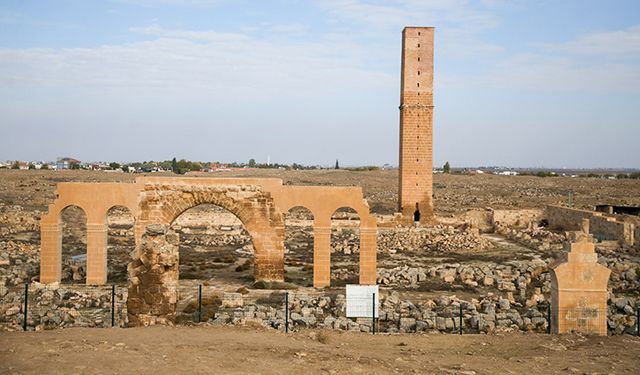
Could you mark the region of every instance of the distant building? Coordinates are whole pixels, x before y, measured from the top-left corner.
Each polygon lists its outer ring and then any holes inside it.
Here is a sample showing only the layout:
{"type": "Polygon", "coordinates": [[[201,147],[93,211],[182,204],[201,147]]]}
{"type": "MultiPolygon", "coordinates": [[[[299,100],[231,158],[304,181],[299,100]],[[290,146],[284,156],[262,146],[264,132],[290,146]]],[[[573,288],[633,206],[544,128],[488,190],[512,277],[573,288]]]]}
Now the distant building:
{"type": "Polygon", "coordinates": [[[64,158],[58,159],[56,163],[56,169],[59,170],[67,169],[71,169],[71,165],[74,164],[80,165],[81,161],[72,158],[66,157],[64,158]]]}

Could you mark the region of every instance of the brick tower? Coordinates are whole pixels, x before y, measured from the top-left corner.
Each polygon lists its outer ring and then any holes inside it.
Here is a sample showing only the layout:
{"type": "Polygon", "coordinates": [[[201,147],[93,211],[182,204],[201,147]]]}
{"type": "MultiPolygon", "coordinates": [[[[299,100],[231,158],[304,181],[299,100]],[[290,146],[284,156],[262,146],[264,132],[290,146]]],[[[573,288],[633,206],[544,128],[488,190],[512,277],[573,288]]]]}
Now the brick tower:
{"type": "Polygon", "coordinates": [[[407,27],[403,31],[402,50],[400,117],[399,195],[399,209],[402,213],[403,221],[409,223],[413,220],[413,216],[417,202],[421,215],[420,222],[425,223],[432,221],[433,217],[432,182],[432,127],[433,105],[433,81],[434,27],[407,27]]]}

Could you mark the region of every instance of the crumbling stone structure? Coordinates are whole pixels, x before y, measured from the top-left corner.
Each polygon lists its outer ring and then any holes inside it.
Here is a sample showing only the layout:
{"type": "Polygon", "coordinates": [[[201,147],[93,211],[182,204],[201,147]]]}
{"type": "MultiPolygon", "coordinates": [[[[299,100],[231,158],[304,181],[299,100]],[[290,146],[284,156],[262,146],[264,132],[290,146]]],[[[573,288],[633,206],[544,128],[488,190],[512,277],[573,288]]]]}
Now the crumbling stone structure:
{"type": "Polygon", "coordinates": [[[571,243],[566,246],[561,260],[551,266],[551,303],[552,309],[551,328],[553,333],[579,332],[588,334],[607,335],[607,286],[611,270],[597,263],[597,255],[595,251],[595,244],[585,235],[581,235],[577,242],[571,243]]]}
{"type": "Polygon", "coordinates": [[[408,223],[413,222],[413,216],[417,203],[420,213],[420,222],[427,223],[433,220],[432,177],[432,131],[433,109],[433,75],[434,27],[407,27],[403,31],[402,46],[401,94],[400,107],[399,204],[399,209],[402,214],[403,222],[408,223]]]}
{"type": "Polygon", "coordinates": [[[136,258],[128,266],[129,276],[129,287],[127,303],[128,318],[130,326],[145,326],[157,324],[171,324],[175,322],[178,292],[179,239],[177,234],[169,230],[167,225],[157,224],[151,224],[146,227],[136,258]]]}
{"type": "Polygon", "coordinates": [[[201,204],[215,204],[229,211],[239,218],[251,236],[255,251],[255,280],[284,281],[284,214],[294,207],[301,206],[311,211],[314,217],[314,287],[330,286],[330,255],[331,217],[336,210],[345,207],[354,208],[360,219],[360,262],[359,279],[361,284],[376,284],[376,248],[377,226],[359,187],[299,186],[284,186],[280,179],[157,177],[140,177],[133,183],[60,183],[57,187],[55,200],[41,220],[41,261],[40,280],[44,283],[60,282],[61,276],[61,211],[72,204],[84,210],[87,217],[87,284],[102,285],[107,280],[107,213],[113,206],[122,206],[129,209],[135,220],[136,256],[133,261],[140,258],[147,249],[142,237],[145,233],[152,237],[156,231],[148,232],[147,226],[158,224],[169,226],[183,211],[201,204]]]}

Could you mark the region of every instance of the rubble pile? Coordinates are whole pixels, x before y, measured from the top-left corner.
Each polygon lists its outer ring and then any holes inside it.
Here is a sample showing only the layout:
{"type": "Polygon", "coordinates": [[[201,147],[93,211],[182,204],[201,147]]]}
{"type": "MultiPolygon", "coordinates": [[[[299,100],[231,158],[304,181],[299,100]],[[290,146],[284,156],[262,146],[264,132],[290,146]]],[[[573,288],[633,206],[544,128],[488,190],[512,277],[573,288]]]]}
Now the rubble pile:
{"type": "Polygon", "coordinates": [[[536,249],[540,251],[561,250],[563,244],[567,239],[566,235],[548,231],[543,228],[535,227],[537,228],[513,229],[501,224],[495,226],[495,232],[513,241],[530,248],[536,249]]]}
{"type": "MultiPolygon", "coordinates": [[[[74,327],[111,327],[111,287],[92,287],[73,285],[61,285],[56,283],[46,285],[35,282],[29,285],[27,324],[28,328],[38,330],[74,327]]],[[[24,287],[11,287],[3,286],[0,282],[0,330],[22,330],[24,311],[24,287]]],[[[115,324],[120,327],[126,326],[127,322],[126,305],[127,293],[126,288],[118,288],[116,292],[115,305],[116,305],[115,324]]]]}
{"type": "Polygon", "coordinates": [[[34,233],[39,234],[39,223],[40,211],[34,210],[36,211],[26,210],[23,206],[17,205],[6,205],[0,202],[0,238],[9,238],[13,235],[20,233],[34,233]]]}
{"type": "Polygon", "coordinates": [[[598,254],[598,262],[611,270],[611,275],[609,281],[609,286],[615,293],[632,293],[637,295],[640,291],[640,266],[636,257],[631,256],[627,254],[621,254],[610,252],[603,253],[602,251],[597,250],[598,254]]]}
{"type": "Polygon", "coordinates": [[[21,285],[27,282],[38,279],[40,266],[39,255],[39,247],[28,243],[9,240],[0,242],[0,283],[10,286],[21,285]]]}
{"type": "MultiPolygon", "coordinates": [[[[462,319],[463,329],[468,333],[503,331],[517,331],[546,332],[547,322],[545,308],[525,308],[514,302],[491,295],[482,297],[480,300],[462,301],[455,296],[421,300],[402,299],[398,293],[394,291],[381,300],[377,330],[384,332],[422,332],[427,331],[458,332],[460,321],[459,311],[462,304],[463,315],[462,319]]],[[[342,294],[331,296],[310,296],[303,293],[297,293],[289,297],[290,305],[290,329],[321,328],[367,332],[371,330],[371,318],[350,319],[346,317],[346,297],[342,294]]],[[[284,312],[282,308],[251,303],[230,311],[226,310],[219,311],[216,317],[208,322],[215,324],[228,324],[243,325],[251,322],[278,329],[284,329],[284,312]]]]}
{"type": "Polygon", "coordinates": [[[500,264],[488,262],[477,263],[473,264],[445,263],[430,267],[417,267],[401,266],[389,269],[379,269],[377,282],[381,285],[397,286],[401,285],[411,289],[418,289],[422,283],[437,280],[450,284],[464,285],[471,287],[494,287],[500,291],[516,293],[523,302],[528,289],[532,285],[546,293],[550,293],[550,277],[548,271],[548,263],[551,259],[544,260],[539,257],[535,257],[531,260],[513,261],[500,264]]]}
{"type": "MultiPolygon", "coordinates": [[[[460,328],[460,307],[462,307],[462,328],[465,333],[486,333],[519,331],[545,333],[548,326],[548,305],[543,299],[531,305],[524,305],[512,299],[499,296],[491,293],[469,301],[463,300],[453,295],[427,299],[404,298],[394,290],[381,299],[377,329],[381,332],[439,332],[458,333],[460,328]]],[[[346,297],[341,294],[334,295],[312,296],[301,293],[292,293],[289,298],[290,304],[290,329],[319,328],[369,332],[371,328],[371,318],[350,319],[346,317],[346,297]]],[[[214,324],[223,324],[244,325],[252,323],[283,330],[285,325],[282,294],[272,297],[281,304],[261,304],[256,302],[235,304],[233,309],[222,309],[207,323],[214,324]]],[[[631,308],[637,301],[626,298],[610,300],[608,325],[610,334],[635,334],[635,310],[631,308]]]]}
{"type": "Polygon", "coordinates": [[[478,229],[468,228],[460,230],[450,226],[437,225],[437,226],[426,228],[406,228],[380,229],[378,235],[378,251],[387,253],[424,251],[437,252],[455,252],[482,251],[493,247],[491,241],[481,236],[477,230],[478,229]]]}

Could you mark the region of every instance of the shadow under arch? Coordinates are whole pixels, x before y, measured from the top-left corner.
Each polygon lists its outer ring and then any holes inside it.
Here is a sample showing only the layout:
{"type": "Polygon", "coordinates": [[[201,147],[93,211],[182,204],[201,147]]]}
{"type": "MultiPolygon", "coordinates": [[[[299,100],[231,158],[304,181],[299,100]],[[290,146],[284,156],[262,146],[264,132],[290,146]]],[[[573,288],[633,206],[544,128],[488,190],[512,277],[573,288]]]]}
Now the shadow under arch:
{"type": "Polygon", "coordinates": [[[302,205],[298,205],[290,208],[284,215],[285,223],[285,281],[305,287],[309,287],[313,286],[314,276],[314,214],[310,209],[302,205]]]}
{"type": "Polygon", "coordinates": [[[88,247],[87,249],[87,216],[86,212],[81,206],[72,204],[64,207],[58,213],[58,222],[60,225],[59,240],[61,244],[60,250],[61,254],[61,283],[86,283],[88,247]]]}

